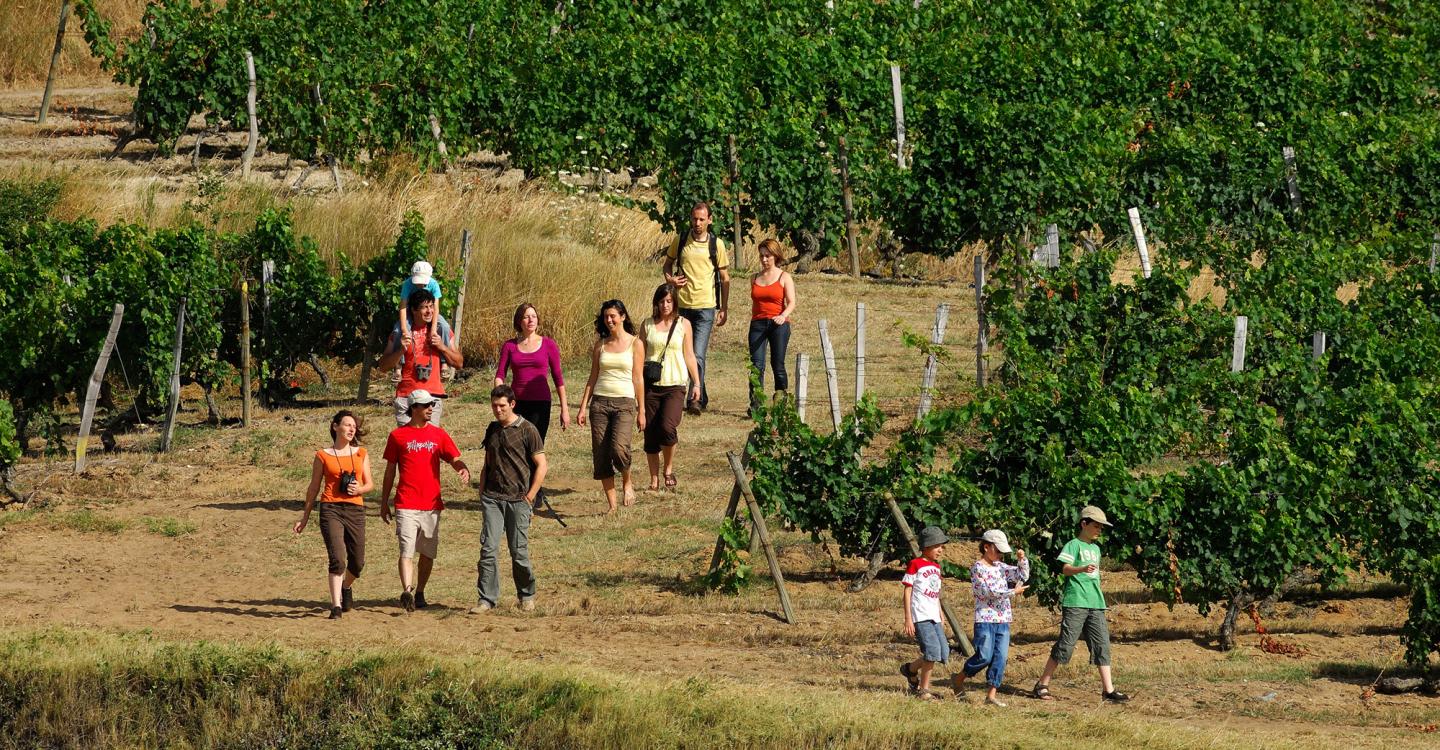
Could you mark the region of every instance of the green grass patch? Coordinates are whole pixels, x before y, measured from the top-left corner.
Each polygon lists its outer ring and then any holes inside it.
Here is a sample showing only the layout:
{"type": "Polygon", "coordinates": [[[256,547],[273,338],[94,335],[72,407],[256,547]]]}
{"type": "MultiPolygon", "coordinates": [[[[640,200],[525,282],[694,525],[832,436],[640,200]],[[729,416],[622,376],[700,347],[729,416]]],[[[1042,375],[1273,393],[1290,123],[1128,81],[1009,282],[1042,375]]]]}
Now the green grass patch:
{"type": "Polygon", "coordinates": [[[195,523],[169,516],[161,517],[144,517],[143,522],[149,532],[172,538],[187,535],[196,531],[198,527],[195,523]]]}
{"type": "Polygon", "coordinates": [[[128,528],[128,522],[97,513],[88,509],[81,510],[60,512],[43,510],[29,510],[0,514],[0,529],[12,526],[38,525],[51,530],[64,530],[87,533],[117,534],[128,528]]]}

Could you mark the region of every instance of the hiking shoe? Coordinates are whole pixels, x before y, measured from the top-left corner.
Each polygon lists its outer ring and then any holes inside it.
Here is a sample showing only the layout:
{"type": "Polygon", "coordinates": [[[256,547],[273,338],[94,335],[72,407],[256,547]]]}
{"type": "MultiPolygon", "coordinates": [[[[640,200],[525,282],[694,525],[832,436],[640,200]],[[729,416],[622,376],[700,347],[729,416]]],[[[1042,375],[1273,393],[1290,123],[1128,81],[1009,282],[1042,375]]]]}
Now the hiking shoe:
{"type": "Polygon", "coordinates": [[[341,607],[342,611],[347,612],[351,611],[354,605],[352,588],[342,588],[342,602],[341,607]]]}
{"type": "Polygon", "coordinates": [[[415,596],[411,591],[407,590],[400,595],[400,606],[408,612],[414,611],[415,607],[415,596]]]}
{"type": "Polygon", "coordinates": [[[1116,703],[1123,703],[1128,702],[1129,696],[1116,690],[1113,690],[1109,692],[1102,692],[1102,699],[1107,702],[1116,703]]]}
{"type": "Polygon", "coordinates": [[[428,605],[428,601],[427,603],[423,589],[416,592],[414,599],[414,607],[417,609],[425,609],[428,605]]]}
{"type": "Polygon", "coordinates": [[[534,611],[535,607],[534,597],[521,599],[519,600],[518,607],[521,611],[529,612],[534,611]]]}
{"type": "Polygon", "coordinates": [[[703,413],[700,405],[696,403],[692,403],[686,406],[685,411],[686,414],[692,416],[699,416],[703,413]]]}
{"type": "Polygon", "coordinates": [[[330,613],[328,619],[334,620],[341,619],[342,615],[342,607],[330,607],[330,613]]]}
{"type": "Polygon", "coordinates": [[[468,614],[475,615],[485,614],[494,609],[494,605],[486,601],[481,600],[475,607],[468,610],[468,614]]]}

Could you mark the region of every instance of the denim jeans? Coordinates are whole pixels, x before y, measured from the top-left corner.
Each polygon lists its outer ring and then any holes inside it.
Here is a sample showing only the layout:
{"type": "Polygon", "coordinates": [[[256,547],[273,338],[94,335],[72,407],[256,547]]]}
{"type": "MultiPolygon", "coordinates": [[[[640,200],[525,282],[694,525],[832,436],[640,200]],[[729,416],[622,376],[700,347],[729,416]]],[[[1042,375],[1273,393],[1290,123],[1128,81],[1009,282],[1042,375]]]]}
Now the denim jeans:
{"type": "Polygon", "coordinates": [[[699,404],[701,408],[708,408],[708,392],[705,385],[706,379],[706,353],[716,317],[716,308],[693,309],[681,307],[678,313],[691,323],[693,334],[693,345],[700,382],[701,396],[699,404]]]}
{"type": "Polygon", "coordinates": [[[479,600],[496,605],[500,591],[497,560],[501,535],[505,536],[512,563],[512,572],[518,597],[521,601],[535,597],[536,590],[535,576],[528,556],[528,533],[532,512],[531,504],[523,500],[513,501],[500,500],[481,494],[483,517],[480,558],[477,564],[477,585],[479,600]]]}
{"type": "Polygon", "coordinates": [[[997,688],[1001,686],[1007,660],[1010,640],[1010,623],[987,623],[975,622],[974,627],[974,654],[962,665],[965,676],[970,678],[985,669],[988,684],[997,688]]]}
{"type": "Polygon", "coordinates": [[[762,386],[764,382],[765,362],[768,353],[771,368],[774,375],[774,386],[777,391],[784,391],[788,389],[788,377],[785,367],[785,358],[791,331],[791,326],[789,322],[777,325],[772,319],[751,320],[748,336],[752,367],[759,373],[759,379],[762,386]]]}

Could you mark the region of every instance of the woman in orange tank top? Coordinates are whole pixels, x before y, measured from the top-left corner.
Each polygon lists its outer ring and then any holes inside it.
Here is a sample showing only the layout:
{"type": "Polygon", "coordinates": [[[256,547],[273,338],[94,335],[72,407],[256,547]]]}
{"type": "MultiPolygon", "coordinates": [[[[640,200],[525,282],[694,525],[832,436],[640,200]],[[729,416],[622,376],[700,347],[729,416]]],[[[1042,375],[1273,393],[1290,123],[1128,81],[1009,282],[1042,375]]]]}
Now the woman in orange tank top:
{"type": "Polygon", "coordinates": [[[331,598],[330,619],[339,619],[342,613],[353,608],[352,585],[363,569],[365,520],[363,495],[374,488],[366,449],[359,445],[364,433],[361,418],[347,410],[341,410],[333,417],[329,428],[333,442],[331,447],[316,451],[312,465],[312,474],[301,519],[294,524],[293,531],[297,536],[305,530],[318,496],[320,504],[320,526],[328,557],[329,587],[331,598]]]}
{"type": "MultiPolygon", "coordinates": [[[[791,328],[789,320],[796,306],[796,295],[792,276],[780,268],[784,262],[780,244],[775,239],[766,239],[760,243],[758,250],[761,262],[761,270],[751,278],[752,315],[748,338],[753,370],[758,372],[763,387],[767,349],[777,392],[787,391],[788,379],[784,364],[791,328]]],[[[752,395],[752,410],[756,402],[752,395]]]]}

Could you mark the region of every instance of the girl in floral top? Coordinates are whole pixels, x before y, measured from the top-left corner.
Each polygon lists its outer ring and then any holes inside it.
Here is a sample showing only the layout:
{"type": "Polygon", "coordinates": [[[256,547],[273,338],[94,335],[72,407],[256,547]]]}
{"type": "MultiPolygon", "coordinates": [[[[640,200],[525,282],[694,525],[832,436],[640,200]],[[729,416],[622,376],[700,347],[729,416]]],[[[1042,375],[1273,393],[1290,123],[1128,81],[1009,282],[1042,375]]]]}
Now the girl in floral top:
{"type": "Polygon", "coordinates": [[[1029,562],[1023,550],[1016,551],[1018,566],[1013,566],[1002,562],[1002,555],[1012,551],[1005,534],[997,529],[984,532],[980,546],[981,557],[971,567],[972,588],[975,598],[974,635],[974,654],[965,663],[955,679],[957,693],[963,691],[964,680],[985,670],[989,687],[985,703],[1001,707],[1007,705],[997,700],[997,691],[1002,682],[1007,659],[1013,613],[1011,600],[1025,591],[1030,572],[1029,562]]]}

